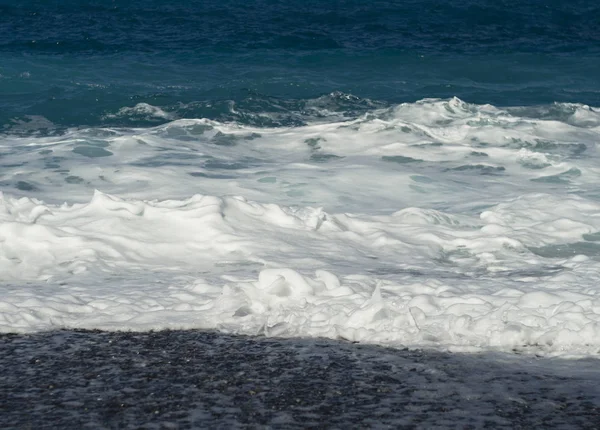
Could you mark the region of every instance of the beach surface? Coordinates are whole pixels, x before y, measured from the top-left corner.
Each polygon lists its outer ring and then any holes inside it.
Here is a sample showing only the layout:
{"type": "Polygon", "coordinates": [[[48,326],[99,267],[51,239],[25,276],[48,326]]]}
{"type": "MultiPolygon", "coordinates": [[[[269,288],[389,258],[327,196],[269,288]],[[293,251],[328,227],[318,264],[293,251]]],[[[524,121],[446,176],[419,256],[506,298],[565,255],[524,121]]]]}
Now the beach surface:
{"type": "Polygon", "coordinates": [[[0,343],[0,427],[5,428],[120,428],[423,428],[598,428],[600,421],[600,375],[597,359],[571,360],[541,358],[529,355],[492,354],[451,354],[442,352],[388,348],[323,339],[283,339],[226,335],[213,332],[192,330],[131,333],[88,331],[59,331],[26,335],[1,335],[0,343]]]}

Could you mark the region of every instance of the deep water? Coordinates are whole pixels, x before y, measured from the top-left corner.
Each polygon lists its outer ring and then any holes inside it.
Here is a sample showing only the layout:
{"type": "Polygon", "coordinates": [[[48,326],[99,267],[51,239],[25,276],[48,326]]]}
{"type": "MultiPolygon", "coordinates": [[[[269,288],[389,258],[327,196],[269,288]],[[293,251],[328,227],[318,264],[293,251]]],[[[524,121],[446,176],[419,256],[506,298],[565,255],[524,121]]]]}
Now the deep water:
{"type": "Polygon", "coordinates": [[[172,113],[175,118],[204,118],[262,125],[299,125],[316,99],[319,106],[353,115],[378,107],[430,97],[445,98],[456,96],[470,103],[516,106],[571,102],[600,106],[600,6],[592,0],[521,2],[487,0],[334,1],[198,1],[176,2],[154,1],[12,1],[0,1],[0,126],[6,130],[54,130],[69,126],[144,126],[167,121],[163,118],[138,114],[114,115],[122,108],[144,102],[172,113]],[[280,113],[279,123],[256,124],[255,112],[280,113]]]}

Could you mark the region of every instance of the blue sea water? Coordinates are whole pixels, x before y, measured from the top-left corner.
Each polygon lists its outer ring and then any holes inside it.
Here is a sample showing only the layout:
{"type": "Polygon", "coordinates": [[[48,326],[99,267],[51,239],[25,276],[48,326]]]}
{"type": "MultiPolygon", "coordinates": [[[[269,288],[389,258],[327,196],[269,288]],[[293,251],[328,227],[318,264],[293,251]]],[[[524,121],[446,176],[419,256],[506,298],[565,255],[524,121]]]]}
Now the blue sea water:
{"type": "Polygon", "coordinates": [[[111,115],[123,107],[145,102],[181,118],[205,118],[246,123],[301,124],[307,108],[316,98],[322,107],[353,115],[373,108],[430,97],[445,98],[456,96],[467,102],[503,106],[528,106],[567,101],[600,106],[600,4],[590,0],[559,0],[524,2],[496,0],[323,1],[309,0],[228,0],[154,1],[27,0],[19,2],[1,0],[0,5],[0,128],[9,129],[14,122],[33,116],[45,118],[56,127],[89,126],[147,126],[166,121],[158,117],[111,115]],[[277,120],[256,119],[255,112],[278,113],[277,120]]]}

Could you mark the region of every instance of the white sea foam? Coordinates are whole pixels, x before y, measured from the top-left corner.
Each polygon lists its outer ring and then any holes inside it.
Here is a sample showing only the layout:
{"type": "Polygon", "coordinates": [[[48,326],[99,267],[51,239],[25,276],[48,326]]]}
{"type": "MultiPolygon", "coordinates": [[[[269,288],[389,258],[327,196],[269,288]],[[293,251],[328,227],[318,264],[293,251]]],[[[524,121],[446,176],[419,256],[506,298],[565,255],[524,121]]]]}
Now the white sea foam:
{"type": "Polygon", "coordinates": [[[4,137],[0,142],[3,194],[0,203],[0,330],[23,332],[65,327],[135,330],[170,328],[216,328],[227,332],[289,336],[324,336],[395,345],[439,347],[452,350],[513,349],[552,354],[595,355],[600,354],[600,203],[597,145],[600,135],[593,108],[581,105],[555,105],[552,112],[473,105],[453,100],[428,100],[375,111],[350,121],[313,124],[294,128],[259,128],[201,120],[178,120],[158,127],[143,129],[78,129],[57,137],[4,137]]]}
{"type": "Polygon", "coordinates": [[[104,116],[105,119],[125,118],[136,119],[157,119],[170,120],[174,119],[174,115],[165,111],[158,107],[145,103],[139,103],[132,107],[124,107],[120,109],[115,113],[109,113],[104,116]]]}

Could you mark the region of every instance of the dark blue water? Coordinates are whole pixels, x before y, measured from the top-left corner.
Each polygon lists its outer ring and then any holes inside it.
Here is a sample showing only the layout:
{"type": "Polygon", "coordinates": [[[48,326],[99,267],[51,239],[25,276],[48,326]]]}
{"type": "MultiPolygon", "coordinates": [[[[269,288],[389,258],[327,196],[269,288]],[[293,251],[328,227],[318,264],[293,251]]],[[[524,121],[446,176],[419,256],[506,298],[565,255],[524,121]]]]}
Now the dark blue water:
{"type": "Polygon", "coordinates": [[[497,0],[324,1],[288,0],[236,1],[232,0],[180,1],[130,1],[48,0],[15,2],[2,0],[0,4],[0,126],[7,130],[18,121],[44,118],[56,126],[108,125],[113,126],[153,125],[167,119],[140,114],[114,115],[121,108],[143,103],[159,107],[176,118],[203,117],[268,125],[301,124],[304,117],[321,109],[355,114],[375,107],[433,97],[458,97],[469,102],[509,106],[577,102],[600,107],[600,4],[591,0],[517,2],[497,0]],[[272,112],[278,116],[256,117],[256,112],[272,112]]]}

